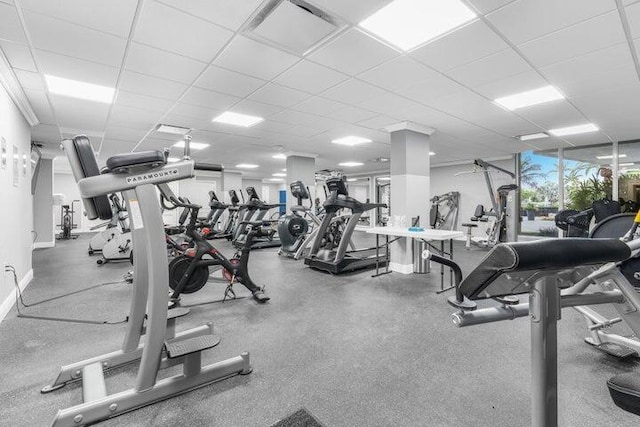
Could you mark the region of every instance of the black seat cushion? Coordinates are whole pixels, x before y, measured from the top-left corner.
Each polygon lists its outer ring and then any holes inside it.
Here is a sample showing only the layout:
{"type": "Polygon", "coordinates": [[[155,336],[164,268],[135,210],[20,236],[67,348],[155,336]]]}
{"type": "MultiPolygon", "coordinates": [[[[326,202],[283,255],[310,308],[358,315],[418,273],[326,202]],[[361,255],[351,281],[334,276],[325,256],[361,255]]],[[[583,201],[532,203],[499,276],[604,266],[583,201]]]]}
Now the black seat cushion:
{"type": "Polygon", "coordinates": [[[632,373],[627,373],[615,376],[607,381],[607,385],[611,396],[615,404],[622,409],[640,416],[640,374],[634,372],[632,373]]]}
{"type": "Polygon", "coordinates": [[[592,265],[615,261],[622,261],[630,257],[631,251],[627,244],[617,239],[594,239],[565,238],[561,239],[547,239],[530,242],[502,243],[494,247],[479,264],[462,282],[460,286],[461,293],[471,299],[488,297],[492,295],[479,296],[492,282],[505,273],[516,272],[552,271],[571,268],[583,265],[592,265]]]}
{"type": "MultiPolygon", "coordinates": [[[[76,135],[73,139],[74,146],[84,177],[91,177],[100,175],[101,172],[97,164],[96,158],[93,149],[87,136],[83,135],[76,135]]],[[[112,210],[107,195],[103,195],[85,199],[89,203],[93,204],[96,213],[101,220],[110,220],[112,217],[112,210]]]]}
{"type": "Polygon", "coordinates": [[[154,166],[166,164],[166,159],[163,152],[155,150],[151,150],[149,151],[133,152],[131,153],[121,154],[110,157],[106,162],[106,164],[110,171],[115,172],[125,171],[127,169],[133,167],[143,166],[147,165],[154,166]]]}

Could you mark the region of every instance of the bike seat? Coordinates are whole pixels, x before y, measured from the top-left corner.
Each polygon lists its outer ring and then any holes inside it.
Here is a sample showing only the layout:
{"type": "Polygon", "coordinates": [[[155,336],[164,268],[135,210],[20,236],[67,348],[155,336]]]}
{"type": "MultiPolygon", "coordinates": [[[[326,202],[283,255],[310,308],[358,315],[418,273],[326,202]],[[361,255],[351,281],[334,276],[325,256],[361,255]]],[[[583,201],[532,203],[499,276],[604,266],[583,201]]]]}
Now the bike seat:
{"type": "Polygon", "coordinates": [[[166,159],[163,152],[155,150],[151,150],[147,151],[135,152],[116,155],[109,158],[106,162],[107,168],[112,172],[116,173],[123,172],[132,167],[149,166],[156,166],[166,164],[166,159]]]}

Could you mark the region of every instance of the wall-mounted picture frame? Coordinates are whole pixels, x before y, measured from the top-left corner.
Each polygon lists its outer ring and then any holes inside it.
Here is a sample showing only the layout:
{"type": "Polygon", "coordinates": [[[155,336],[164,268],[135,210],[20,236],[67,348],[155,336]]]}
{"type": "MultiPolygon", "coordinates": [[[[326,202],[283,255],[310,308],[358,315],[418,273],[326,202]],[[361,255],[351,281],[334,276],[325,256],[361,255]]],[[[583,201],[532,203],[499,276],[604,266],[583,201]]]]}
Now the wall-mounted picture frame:
{"type": "Polygon", "coordinates": [[[0,166],[3,170],[7,168],[7,146],[6,141],[4,137],[0,137],[0,166]]]}
{"type": "Polygon", "coordinates": [[[19,151],[17,146],[13,144],[13,183],[14,187],[18,187],[19,185],[19,151]]]}

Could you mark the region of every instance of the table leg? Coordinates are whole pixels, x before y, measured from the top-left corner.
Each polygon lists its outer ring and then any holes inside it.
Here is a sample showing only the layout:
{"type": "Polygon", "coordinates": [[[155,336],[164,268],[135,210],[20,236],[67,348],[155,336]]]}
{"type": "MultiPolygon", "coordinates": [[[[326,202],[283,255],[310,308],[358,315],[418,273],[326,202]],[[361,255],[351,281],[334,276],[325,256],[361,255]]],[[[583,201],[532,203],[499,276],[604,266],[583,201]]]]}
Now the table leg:
{"type": "MultiPolygon", "coordinates": [[[[441,289],[435,293],[439,294],[455,288],[455,286],[453,283],[453,271],[450,271],[450,286],[444,289],[444,283],[443,270],[445,266],[441,265],[441,289]]],[[[450,239],[449,250],[449,258],[453,260],[453,241],[454,240],[450,239]]],[[[444,241],[441,241],[441,246],[442,256],[446,256],[444,249],[445,245],[444,241]]]]}
{"type": "Polygon", "coordinates": [[[379,234],[376,233],[376,273],[370,277],[376,277],[387,274],[392,273],[389,270],[389,235],[385,233],[385,250],[384,248],[385,260],[386,265],[384,271],[380,272],[379,265],[380,256],[379,243],[379,234]]]}

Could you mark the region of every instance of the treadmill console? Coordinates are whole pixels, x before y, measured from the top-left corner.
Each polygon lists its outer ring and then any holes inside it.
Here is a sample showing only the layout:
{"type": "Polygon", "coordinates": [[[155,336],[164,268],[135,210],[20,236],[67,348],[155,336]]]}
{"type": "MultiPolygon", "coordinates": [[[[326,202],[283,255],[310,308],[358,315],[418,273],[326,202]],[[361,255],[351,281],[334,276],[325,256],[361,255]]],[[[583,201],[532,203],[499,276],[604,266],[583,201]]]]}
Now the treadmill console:
{"type": "Polygon", "coordinates": [[[343,195],[348,196],[348,192],[344,181],[340,178],[331,178],[326,181],[326,185],[328,189],[331,193],[335,192],[339,195],[343,195]]]}
{"type": "Polygon", "coordinates": [[[310,197],[309,193],[305,185],[300,181],[295,181],[290,184],[290,189],[293,196],[299,199],[309,199],[310,197]]]}
{"type": "Polygon", "coordinates": [[[250,186],[248,187],[246,187],[246,191],[249,198],[249,200],[260,200],[260,199],[256,192],[254,187],[250,186]]]}

